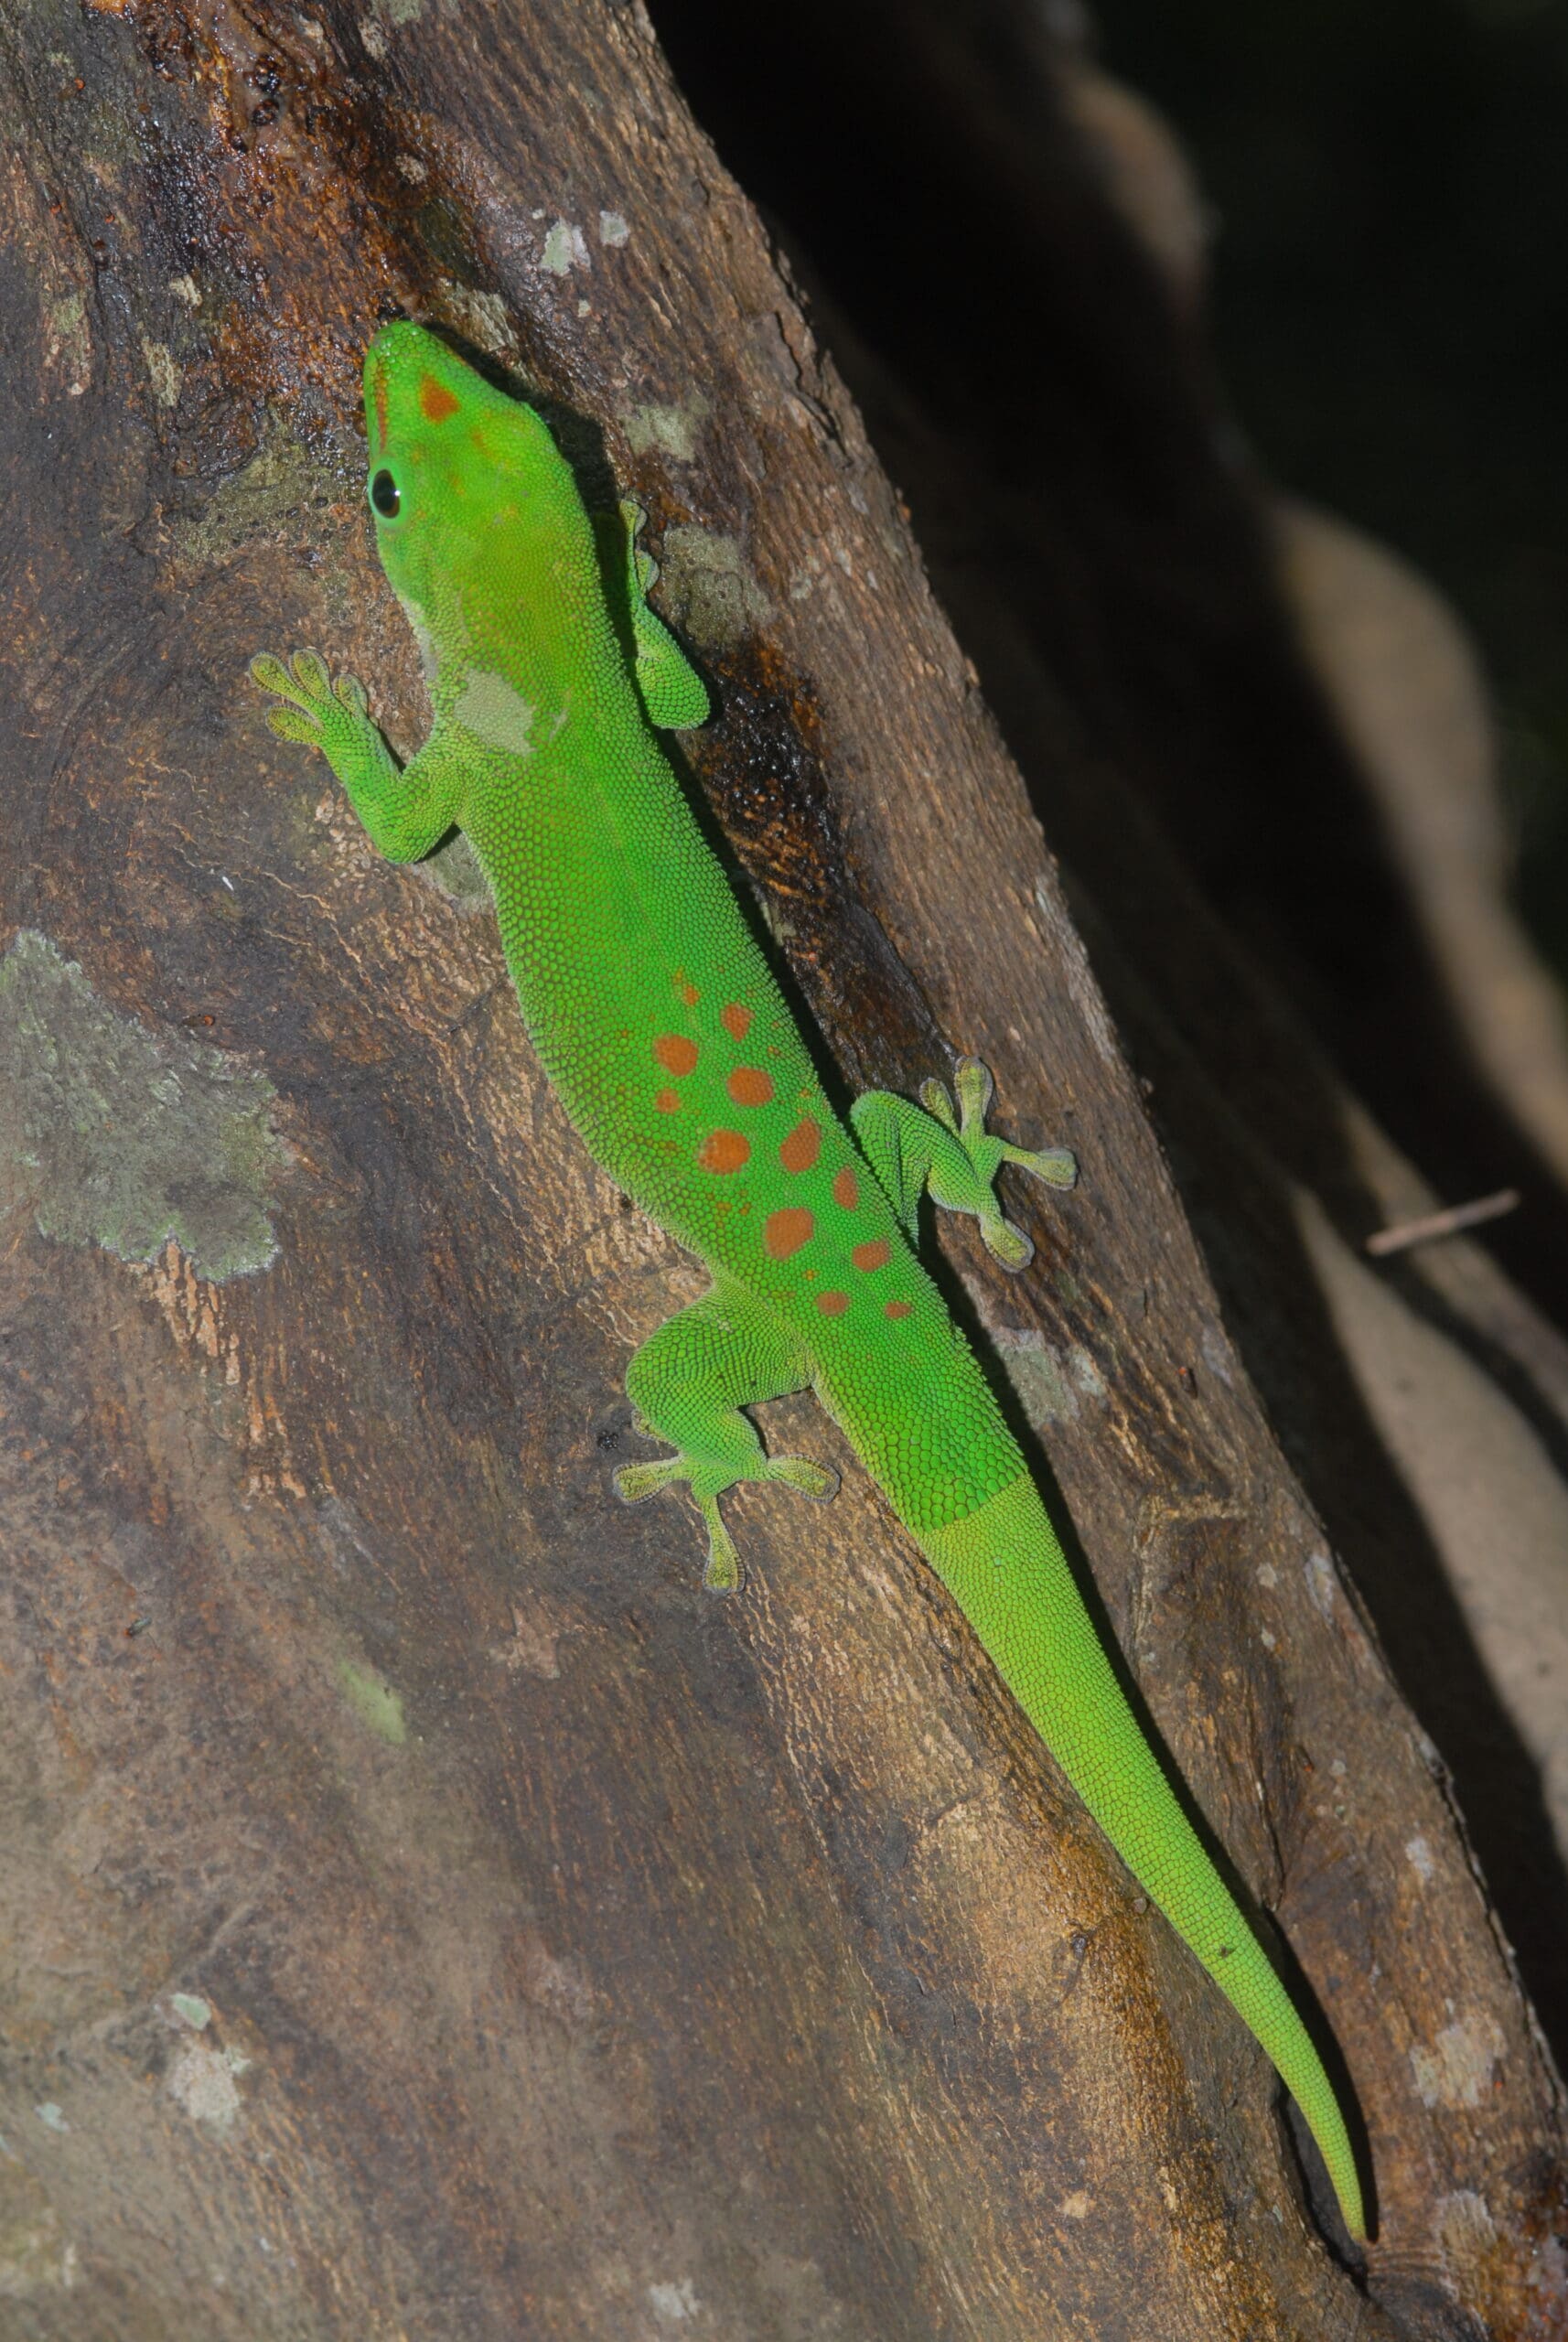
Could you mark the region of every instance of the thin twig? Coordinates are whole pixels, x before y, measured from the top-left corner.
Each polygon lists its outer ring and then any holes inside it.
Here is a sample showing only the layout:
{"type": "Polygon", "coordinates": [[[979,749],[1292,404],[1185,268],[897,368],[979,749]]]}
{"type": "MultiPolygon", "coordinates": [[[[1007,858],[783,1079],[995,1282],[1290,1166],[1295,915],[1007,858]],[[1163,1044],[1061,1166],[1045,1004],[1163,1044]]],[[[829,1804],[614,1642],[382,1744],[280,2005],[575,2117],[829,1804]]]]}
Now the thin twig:
{"type": "Polygon", "coordinates": [[[1491,1195],[1376,1231],[1365,1240],[1365,1251],[1371,1255],[1382,1257],[1430,1241],[1444,1238],[1509,1213],[1520,1204],[1520,1192],[1508,1187],[1491,1195]]]}

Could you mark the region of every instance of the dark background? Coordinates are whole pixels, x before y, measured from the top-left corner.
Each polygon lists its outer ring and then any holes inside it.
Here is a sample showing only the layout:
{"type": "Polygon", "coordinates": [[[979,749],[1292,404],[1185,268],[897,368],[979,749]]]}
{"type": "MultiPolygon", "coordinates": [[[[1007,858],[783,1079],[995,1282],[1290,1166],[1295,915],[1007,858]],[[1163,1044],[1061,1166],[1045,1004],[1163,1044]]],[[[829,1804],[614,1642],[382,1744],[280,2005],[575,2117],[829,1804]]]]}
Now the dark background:
{"type": "Polygon", "coordinates": [[[1487,8],[1458,0],[1253,10],[1241,0],[1112,0],[1099,11],[1006,0],[809,0],[738,27],[719,0],[651,0],[655,26],[695,113],[800,271],[886,465],[907,495],[933,578],[1032,790],[1047,839],[1122,927],[1134,913],[1108,879],[1106,811],[1067,802],[1055,779],[1080,745],[1106,759],[1151,812],[1205,900],[1445,1201],[1519,1188],[1526,1207],[1482,1240],[1562,1327],[1568,1327],[1568,1215],[1559,1181],[1471,1055],[1363,779],[1303,661],[1262,532],[1265,483],[1337,514],[1411,560],[1473,628],[1494,692],[1520,906],[1550,962],[1568,973],[1568,496],[1560,444],[1563,221],[1568,219],[1568,5],[1487,8]],[[1115,233],[1056,91],[1060,66],[1091,57],[1161,112],[1183,144],[1215,219],[1205,310],[1186,314],[1130,232],[1115,233]]]}
{"type": "Polygon", "coordinates": [[[1103,62],[1161,107],[1186,144],[1217,216],[1209,329],[1237,415],[1264,465],[1290,488],[1338,511],[1407,554],[1443,587],[1477,634],[1498,699],[1506,790],[1519,843],[1517,902],[1543,952],[1568,975],[1568,464],[1564,445],[1568,289],[1568,8],[1552,0],[1304,0],[1260,10],[1242,0],[1103,0],[1095,12],[1103,62]]]}

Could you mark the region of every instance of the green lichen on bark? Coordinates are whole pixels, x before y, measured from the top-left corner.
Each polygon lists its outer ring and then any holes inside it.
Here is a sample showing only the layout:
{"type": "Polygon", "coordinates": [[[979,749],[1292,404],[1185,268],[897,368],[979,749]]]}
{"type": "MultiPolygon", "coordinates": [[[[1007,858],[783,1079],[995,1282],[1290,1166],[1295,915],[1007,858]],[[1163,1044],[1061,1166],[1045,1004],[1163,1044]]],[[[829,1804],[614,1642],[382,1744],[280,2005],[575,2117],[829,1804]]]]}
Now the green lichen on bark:
{"type": "Polygon", "coordinates": [[[126,1261],[145,1262],[172,1237],[201,1276],[216,1282],[267,1267],[278,1250],[266,1207],[270,1184],[287,1160],[268,1120],[275,1091],[264,1075],[237,1067],[220,1052],[183,1035],[154,1032],[101,1002],[82,971],[39,931],[23,929],[0,962],[0,1201],[8,1212],[31,1211],[40,1233],[58,1241],[102,1247],[126,1261]]]}

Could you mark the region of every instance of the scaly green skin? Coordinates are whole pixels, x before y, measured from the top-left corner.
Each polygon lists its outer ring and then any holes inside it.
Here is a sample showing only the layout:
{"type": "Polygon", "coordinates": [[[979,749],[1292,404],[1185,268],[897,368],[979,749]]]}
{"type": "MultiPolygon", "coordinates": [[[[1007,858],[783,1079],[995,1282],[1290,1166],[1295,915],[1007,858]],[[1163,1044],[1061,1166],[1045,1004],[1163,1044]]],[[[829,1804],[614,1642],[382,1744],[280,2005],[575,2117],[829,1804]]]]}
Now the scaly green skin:
{"type": "Polygon", "coordinates": [[[1355,2162],[1336,2096],[1298,2014],[1190,1825],[1130,1710],[987,1382],[911,1247],[920,1195],[976,1216],[993,1252],[1015,1268],[1029,1258],[1028,1241],[1003,1218],[992,1185],[1004,1159],[1058,1187],[1073,1182],[1071,1156],[1008,1148],[984,1132],[990,1078],[972,1059],[959,1067],[957,1112],[940,1084],[925,1085],[926,1111],[880,1092],[858,1100],[847,1131],[826,1104],[805,1045],[650,727],[682,728],[707,715],[703,687],[645,600],[654,567],[636,547],[636,510],[623,506],[621,552],[607,564],[570,470],[535,414],[493,389],[430,333],[400,322],[372,342],[364,367],[371,500],[383,565],[422,647],[435,717],[429,741],[400,771],[350,678],[332,682],[316,653],[253,661],[277,733],[323,749],[377,847],[398,861],[424,855],[455,823],[467,833],[492,885],[506,954],[530,1034],[575,1127],[617,1183],[713,1272],[711,1293],[668,1321],[633,1359],[627,1381],[642,1428],[677,1451],[618,1476],[628,1501],[686,1480],[709,1528],[708,1584],[735,1586],[740,1568],[716,1499],[737,1481],[783,1479],[817,1497],[832,1493],[833,1475],[800,1457],[768,1457],[743,1407],[810,1386],[833,1415],[974,1626],[1003,1676],[1108,1837],[1265,2047],[1317,2138],[1352,2235],[1366,2232],[1355,2162]]]}

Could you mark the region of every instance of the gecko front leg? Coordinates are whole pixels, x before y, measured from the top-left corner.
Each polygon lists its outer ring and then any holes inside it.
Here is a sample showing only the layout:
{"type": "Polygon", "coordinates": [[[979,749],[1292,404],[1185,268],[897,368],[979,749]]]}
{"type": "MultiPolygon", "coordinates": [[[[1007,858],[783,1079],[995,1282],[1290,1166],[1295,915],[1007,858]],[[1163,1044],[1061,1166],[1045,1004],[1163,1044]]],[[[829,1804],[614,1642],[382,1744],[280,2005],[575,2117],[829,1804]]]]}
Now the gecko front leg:
{"type": "Polygon", "coordinates": [[[354,677],[342,673],[334,683],[320,655],[308,649],[296,651],[287,664],[267,652],[251,661],[251,678],[280,703],[267,710],[267,722],[276,736],[319,748],[341,783],[373,844],[389,859],[401,862],[422,859],[461,818],[464,774],[457,757],[444,741],[439,723],[424,747],[401,768],[369,712],[365,691],[354,677]]]}

